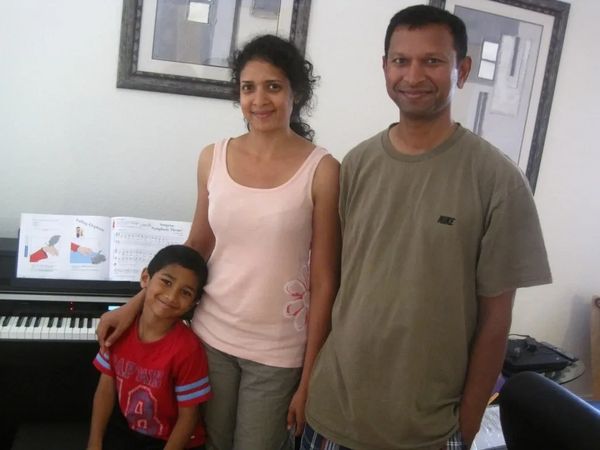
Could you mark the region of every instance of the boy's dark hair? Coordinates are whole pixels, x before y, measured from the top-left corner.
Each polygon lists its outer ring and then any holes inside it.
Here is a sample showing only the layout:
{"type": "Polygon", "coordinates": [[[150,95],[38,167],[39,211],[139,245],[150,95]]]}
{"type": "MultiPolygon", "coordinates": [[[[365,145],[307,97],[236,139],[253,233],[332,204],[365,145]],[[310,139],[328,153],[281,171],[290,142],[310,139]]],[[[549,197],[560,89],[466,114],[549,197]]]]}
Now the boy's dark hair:
{"type": "Polygon", "coordinates": [[[159,250],[149,263],[147,269],[148,273],[151,277],[157,272],[169,265],[176,264],[192,271],[196,276],[198,282],[197,291],[199,296],[206,282],[208,273],[205,261],[199,253],[190,247],[183,245],[170,245],[159,250]]]}
{"type": "Polygon", "coordinates": [[[457,62],[461,61],[466,57],[467,51],[467,33],[465,24],[460,18],[443,9],[437,7],[426,5],[416,5],[404,9],[395,14],[390,21],[386,32],[384,44],[384,54],[387,58],[391,37],[396,28],[401,26],[405,26],[409,29],[421,28],[430,25],[435,24],[447,26],[453,38],[453,45],[457,55],[457,62]]]}
{"type": "Polygon", "coordinates": [[[290,127],[294,132],[311,141],[314,137],[314,132],[308,124],[302,120],[301,113],[310,110],[310,101],[312,97],[314,85],[318,79],[313,74],[313,65],[305,59],[295,45],[289,41],[274,35],[267,34],[259,36],[251,40],[240,50],[235,52],[231,62],[233,87],[235,98],[239,100],[240,96],[240,76],[243,69],[250,60],[261,60],[269,63],[283,71],[290,83],[294,98],[294,103],[290,120],[290,127]]]}

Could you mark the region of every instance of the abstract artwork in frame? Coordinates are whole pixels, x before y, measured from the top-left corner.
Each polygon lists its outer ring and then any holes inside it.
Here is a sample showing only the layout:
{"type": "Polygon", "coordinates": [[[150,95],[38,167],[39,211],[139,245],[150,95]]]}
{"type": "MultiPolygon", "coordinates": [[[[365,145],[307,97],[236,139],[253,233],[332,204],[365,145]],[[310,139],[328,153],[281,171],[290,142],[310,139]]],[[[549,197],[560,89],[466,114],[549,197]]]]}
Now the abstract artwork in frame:
{"type": "Polygon", "coordinates": [[[260,34],[273,34],[291,40],[304,54],[310,7],[310,0],[123,0],[117,87],[226,99],[233,99],[229,62],[234,51],[250,39],[260,34]]]}
{"type": "Polygon", "coordinates": [[[533,190],[535,190],[544,145],[570,5],[564,2],[555,0],[430,0],[431,5],[446,9],[460,17],[466,24],[468,35],[468,54],[473,60],[471,72],[461,94],[455,97],[453,103],[453,117],[463,125],[487,140],[507,154],[525,173],[533,190]]]}

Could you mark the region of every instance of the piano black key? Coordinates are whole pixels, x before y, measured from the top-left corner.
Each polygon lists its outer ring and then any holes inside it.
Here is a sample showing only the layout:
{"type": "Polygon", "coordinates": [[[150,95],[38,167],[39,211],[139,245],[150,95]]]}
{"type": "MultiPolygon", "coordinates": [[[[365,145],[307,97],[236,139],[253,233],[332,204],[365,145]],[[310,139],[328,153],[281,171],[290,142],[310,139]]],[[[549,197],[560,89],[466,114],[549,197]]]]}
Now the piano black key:
{"type": "Polygon", "coordinates": [[[39,327],[41,322],[42,318],[41,316],[36,316],[35,319],[34,323],[34,327],[39,327]]]}
{"type": "Polygon", "coordinates": [[[16,326],[19,327],[20,327],[25,319],[25,316],[20,315],[17,320],[16,326]]]}
{"type": "Polygon", "coordinates": [[[34,317],[30,316],[29,316],[25,319],[25,323],[24,325],[25,327],[29,327],[34,319],[34,317]]]}

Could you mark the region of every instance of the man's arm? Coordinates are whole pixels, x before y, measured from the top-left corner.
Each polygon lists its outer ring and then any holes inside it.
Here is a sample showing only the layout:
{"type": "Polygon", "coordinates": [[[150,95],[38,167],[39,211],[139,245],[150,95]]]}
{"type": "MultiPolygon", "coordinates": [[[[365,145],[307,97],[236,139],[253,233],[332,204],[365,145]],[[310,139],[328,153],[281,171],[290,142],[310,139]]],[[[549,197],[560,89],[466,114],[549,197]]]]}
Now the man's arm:
{"type": "Polygon", "coordinates": [[[195,406],[185,407],[179,406],[178,413],[178,417],[176,423],[166,444],[163,450],[180,450],[184,449],[190,438],[199,419],[198,405],[193,405],[195,406]]]}
{"type": "Polygon", "coordinates": [[[94,397],[89,439],[88,441],[87,450],[101,450],[103,439],[109,419],[111,415],[114,406],[116,391],[113,378],[105,374],[101,374],[94,397]]]}
{"type": "Polygon", "coordinates": [[[512,290],[494,297],[479,297],[479,306],[476,332],[470,352],[468,369],[459,410],[460,432],[465,443],[470,445],[478,432],[483,415],[494,386],[502,367],[505,356],[508,334],[510,329],[513,299],[516,291],[512,290]]]}

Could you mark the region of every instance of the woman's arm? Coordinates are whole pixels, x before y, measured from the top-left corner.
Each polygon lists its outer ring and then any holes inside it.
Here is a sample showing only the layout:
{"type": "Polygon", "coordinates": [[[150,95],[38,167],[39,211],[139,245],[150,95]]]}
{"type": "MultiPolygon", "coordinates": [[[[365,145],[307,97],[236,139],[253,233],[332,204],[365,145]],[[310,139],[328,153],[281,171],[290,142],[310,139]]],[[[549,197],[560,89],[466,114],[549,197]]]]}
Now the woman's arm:
{"type": "Polygon", "coordinates": [[[178,412],[178,417],[175,425],[163,450],[180,450],[184,449],[190,438],[199,419],[198,404],[190,407],[179,407],[178,412]]]}
{"type": "Polygon", "coordinates": [[[315,359],[324,342],[331,328],[331,310],[339,286],[341,241],[338,209],[339,187],[339,164],[333,157],[325,156],[317,168],[313,182],[313,209],[311,254],[310,267],[310,301],[307,343],[301,379],[297,390],[293,397],[289,408],[287,421],[290,428],[296,426],[296,435],[300,435],[304,427],[305,418],[304,411],[308,390],[309,381],[315,359]]]}
{"type": "Polygon", "coordinates": [[[116,391],[113,378],[105,374],[101,374],[94,397],[89,439],[88,441],[87,450],[101,450],[103,439],[109,419],[111,415],[114,406],[116,391]]]}
{"type": "Polygon", "coordinates": [[[195,212],[189,236],[185,244],[186,245],[193,248],[199,252],[203,257],[207,261],[214,247],[215,239],[208,221],[208,195],[207,184],[213,157],[214,149],[214,145],[209,145],[202,150],[199,158],[197,172],[197,200],[195,212]]]}

